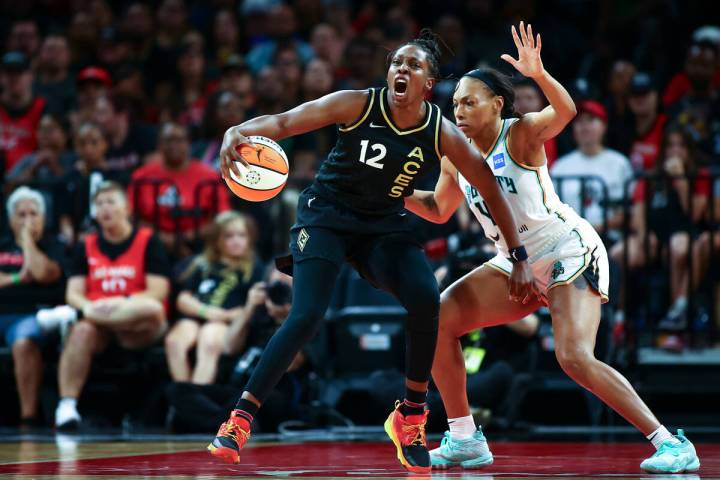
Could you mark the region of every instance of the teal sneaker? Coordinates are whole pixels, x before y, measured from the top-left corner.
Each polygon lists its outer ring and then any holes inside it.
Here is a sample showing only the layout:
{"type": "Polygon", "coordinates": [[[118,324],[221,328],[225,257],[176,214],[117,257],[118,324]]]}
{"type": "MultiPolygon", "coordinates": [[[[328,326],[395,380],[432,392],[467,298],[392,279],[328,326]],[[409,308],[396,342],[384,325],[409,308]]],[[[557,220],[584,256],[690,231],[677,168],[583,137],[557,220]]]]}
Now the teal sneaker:
{"type": "Polygon", "coordinates": [[[440,447],[430,451],[430,456],[432,467],[438,469],[446,469],[458,465],[465,469],[476,469],[489,465],[493,463],[493,458],[481,429],[479,427],[472,437],[462,440],[456,440],[451,437],[450,432],[446,431],[441,443],[440,447]]]}
{"type": "Polygon", "coordinates": [[[640,466],[642,470],[651,473],[671,473],[694,472],[699,470],[700,466],[700,462],[693,444],[685,437],[683,429],[678,429],[676,437],[680,442],[680,444],[674,444],[668,441],[663,443],[653,456],[643,461],[640,466]]]}

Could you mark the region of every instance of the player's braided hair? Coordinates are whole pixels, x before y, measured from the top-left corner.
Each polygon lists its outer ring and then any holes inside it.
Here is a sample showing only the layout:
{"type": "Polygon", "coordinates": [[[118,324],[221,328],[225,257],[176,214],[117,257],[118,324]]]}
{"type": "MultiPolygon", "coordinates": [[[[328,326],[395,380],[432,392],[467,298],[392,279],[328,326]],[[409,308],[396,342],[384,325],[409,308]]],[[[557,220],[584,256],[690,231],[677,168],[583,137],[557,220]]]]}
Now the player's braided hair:
{"type": "Polygon", "coordinates": [[[439,74],[439,60],[441,56],[440,42],[442,41],[438,35],[429,28],[423,28],[419,33],[417,37],[407,42],[389,53],[386,60],[388,65],[399,48],[409,45],[412,45],[420,48],[426,52],[430,69],[430,77],[437,78],[439,74]]]}

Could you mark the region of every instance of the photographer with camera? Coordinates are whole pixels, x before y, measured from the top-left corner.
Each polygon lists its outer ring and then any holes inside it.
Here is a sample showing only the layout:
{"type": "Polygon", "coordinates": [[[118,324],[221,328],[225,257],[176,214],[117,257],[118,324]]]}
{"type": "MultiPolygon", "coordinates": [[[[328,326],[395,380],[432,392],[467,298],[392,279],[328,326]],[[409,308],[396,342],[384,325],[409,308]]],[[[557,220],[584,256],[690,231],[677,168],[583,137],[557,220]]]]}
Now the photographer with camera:
{"type": "MultiPolygon", "coordinates": [[[[234,407],[238,387],[246,382],[256,365],[268,341],[287,318],[292,300],[292,278],[273,268],[266,274],[266,281],[257,282],[250,289],[243,311],[232,320],[226,335],[225,352],[231,355],[240,355],[226,384],[194,385],[187,383],[174,383],[169,386],[167,392],[172,414],[169,426],[175,431],[192,432],[209,432],[214,430],[218,422],[223,420],[234,407]]],[[[263,431],[275,431],[280,422],[298,417],[300,404],[305,395],[308,376],[311,371],[309,348],[313,344],[309,344],[296,355],[287,372],[268,399],[256,420],[263,431]]]]}

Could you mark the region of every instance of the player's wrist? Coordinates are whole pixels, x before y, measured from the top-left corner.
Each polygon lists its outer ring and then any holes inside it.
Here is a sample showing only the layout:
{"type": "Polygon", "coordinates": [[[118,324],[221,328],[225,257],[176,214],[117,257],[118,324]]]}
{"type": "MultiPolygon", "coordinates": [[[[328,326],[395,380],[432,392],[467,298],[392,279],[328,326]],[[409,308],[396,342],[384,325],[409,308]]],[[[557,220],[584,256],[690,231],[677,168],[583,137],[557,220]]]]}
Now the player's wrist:
{"type": "Polygon", "coordinates": [[[528,259],[528,255],[526,250],[524,246],[520,245],[521,246],[514,247],[509,249],[509,260],[514,264],[526,261],[528,259]]]}

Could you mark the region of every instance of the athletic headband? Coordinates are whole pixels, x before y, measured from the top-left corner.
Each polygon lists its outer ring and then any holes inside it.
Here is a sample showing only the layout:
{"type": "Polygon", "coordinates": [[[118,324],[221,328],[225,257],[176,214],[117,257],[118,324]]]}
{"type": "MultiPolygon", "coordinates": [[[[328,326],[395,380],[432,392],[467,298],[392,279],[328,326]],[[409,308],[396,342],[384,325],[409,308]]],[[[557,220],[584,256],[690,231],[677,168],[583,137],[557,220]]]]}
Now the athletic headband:
{"type": "Polygon", "coordinates": [[[494,77],[486,71],[481,69],[475,69],[463,75],[463,77],[469,77],[477,79],[481,81],[486,84],[488,88],[492,91],[494,95],[499,96],[503,96],[498,92],[500,91],[498,83],[494,77]]]}

